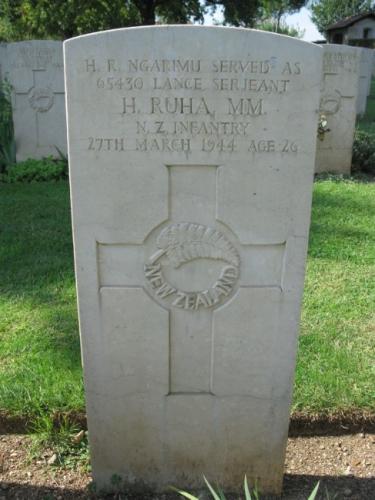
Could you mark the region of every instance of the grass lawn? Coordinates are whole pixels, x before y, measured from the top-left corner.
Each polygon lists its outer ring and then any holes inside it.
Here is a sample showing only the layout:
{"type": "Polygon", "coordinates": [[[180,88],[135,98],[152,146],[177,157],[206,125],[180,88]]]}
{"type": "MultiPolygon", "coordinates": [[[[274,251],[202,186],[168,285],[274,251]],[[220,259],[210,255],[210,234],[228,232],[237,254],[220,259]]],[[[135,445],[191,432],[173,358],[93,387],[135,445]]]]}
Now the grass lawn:
{"type": "Polygon", "coordinates": [[[0,185],[0,391],[0,408],[19,413],[37,414],[49,409],[82,409],[84,405],[80,360],[80,353],[76,307],[70,222],[68,183],[54,183],[0,185]]]}
{"type": "MultiPolygon", "coordinates": [[[[54,183],[0,185],[0,410],[33,416],[56,410],[84,410],[84,400],[81,373],[71,240],[68,185],[64,182],[54,183]]],[[[375,183],[329,180],[315,182],[314,200],[308,266],[294,399],[294,408],[299,410],[328,412],[353,409],[374,409],[375,367],[373,356],[375,349],[375,183]]]]}

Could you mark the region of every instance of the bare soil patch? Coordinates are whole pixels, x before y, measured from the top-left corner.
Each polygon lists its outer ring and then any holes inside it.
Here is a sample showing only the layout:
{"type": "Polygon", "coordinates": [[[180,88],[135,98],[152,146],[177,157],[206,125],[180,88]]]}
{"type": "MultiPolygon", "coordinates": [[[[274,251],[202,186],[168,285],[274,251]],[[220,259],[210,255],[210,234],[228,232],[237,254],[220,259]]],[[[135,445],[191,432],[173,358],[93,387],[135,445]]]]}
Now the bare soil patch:
{"type": "MultiPolygon", "coordinates": [[[[350,435],[289,438],[286,458],[283,500],[305,500],[317,482],[321,482],[319,499],[330,499],[375,500],[375,434],[358,433],[350,435]],[[326,490],[330,496],[326,497],[326,490]]],[[[91,475],[81,470],[66,469],[50,465],[53,450],[45,450],[31,460],[29,451],[31,440],[30,436],[13,434],[11,435],[0,435],[0,500],[36,500],[99,499],[104,497],[90,492],[91,475]]],[[[167,500],[180,497],[174,494],[156,495],[133,495],[121,494],[114,498],[125,500],[167,500]]]]}

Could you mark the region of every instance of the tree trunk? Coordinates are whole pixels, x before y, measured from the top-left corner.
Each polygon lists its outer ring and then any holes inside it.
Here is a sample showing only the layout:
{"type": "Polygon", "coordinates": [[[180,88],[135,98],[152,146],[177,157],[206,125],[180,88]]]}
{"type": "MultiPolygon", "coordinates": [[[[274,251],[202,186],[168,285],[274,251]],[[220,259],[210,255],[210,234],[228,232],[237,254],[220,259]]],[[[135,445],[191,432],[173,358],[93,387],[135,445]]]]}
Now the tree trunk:
{"type": "Polygon", "coordinates": [[[281,20],[283,13],[282,9],[280,9],[277,15],[277,22],[276,29],[276,33],[279,33],[281,20]]]}
{"type": "Polygon", "coordinates": [[[155,11],[155,4],[154,0],[144,0],[140,2],[137,3],[143,5],[141,6],[140,11],[142,19],[142,25],[155,25],[156,20],[155,11]]]}

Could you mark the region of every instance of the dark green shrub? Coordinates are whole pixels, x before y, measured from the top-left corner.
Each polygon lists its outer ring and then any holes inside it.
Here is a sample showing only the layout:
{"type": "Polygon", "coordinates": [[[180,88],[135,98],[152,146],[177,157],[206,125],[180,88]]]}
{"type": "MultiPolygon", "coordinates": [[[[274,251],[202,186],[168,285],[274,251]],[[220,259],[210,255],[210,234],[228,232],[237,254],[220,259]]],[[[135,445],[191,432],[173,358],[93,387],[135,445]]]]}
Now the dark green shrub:
{"type": "Polygon", "coordinates": [[[55,181],[63,179],[67,177],[67,165],[65,161],[61,160],[57,160],[51,157],[40,159],[31,159],[8,166],[5,173],[2,177],[3,182],[13,183],[16,182],[23,182],[27,183],[32,182],[55,181]]]}
{"type": "Polygon", "coordinates": [[[353,171],[360,171],[371,174],[375,174],[375,134],[364,131],[358,130],[355,133],[353,148],[352,167],[353,171]]]}
{"type": "Polygon", "coordinates": [[[15,163],[16,159],[16,151],[14,135],[14,131],[11,98],[11,85],[5,80],[0,81],[0,174],[5,171],[6,167],[12,163],[15,163]]]}

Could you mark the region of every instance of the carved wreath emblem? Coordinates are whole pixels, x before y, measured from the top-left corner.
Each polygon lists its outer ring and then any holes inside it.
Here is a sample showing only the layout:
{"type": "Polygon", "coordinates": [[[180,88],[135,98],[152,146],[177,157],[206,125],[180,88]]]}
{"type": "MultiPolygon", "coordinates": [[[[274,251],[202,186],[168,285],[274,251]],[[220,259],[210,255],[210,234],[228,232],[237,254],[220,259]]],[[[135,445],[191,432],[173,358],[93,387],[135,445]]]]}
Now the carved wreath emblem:
{"type": "Polygon", "coordinates": [[[186,309],[196,310],[200,308],[208,308],[223,302],[231,293],[239,277],[240,257],[236,248],[222,232],[207,226],[195,223],[182,222],[169,225],[161,231],[156,241],[156,245],[159,250],[151,256],[144,268],[147,283],[157,297],[168,302],[170,306],[186,309]],[[189,292],[183,291],[171,285],[163,276],[163,267],[168,266],[177,269],[186,263],[197,259],[210,259],[219,260],[225,263],[217,280],[212,286],[204,290],[189,292]]]}
{"type": "Polygon", "coordinates": [[[49,87],[41,88],[37,88],[33,87],[29,92],[28,100],[30,105],[35,111],[40,112],[46,112],[53,106],[54,102],[54,95],[52,91],[49,87]]]}
{"type": "Polygon", "coordinates": [[[336,114],[339,110],[341,106],[341,93],[336,90],[330,93],[326,93],[321,97],[320,104],[320,112],[324,113],[327,115],[336,114]]]}

